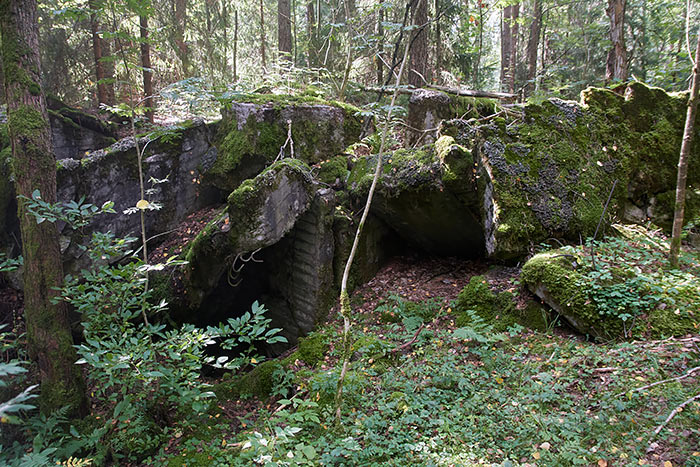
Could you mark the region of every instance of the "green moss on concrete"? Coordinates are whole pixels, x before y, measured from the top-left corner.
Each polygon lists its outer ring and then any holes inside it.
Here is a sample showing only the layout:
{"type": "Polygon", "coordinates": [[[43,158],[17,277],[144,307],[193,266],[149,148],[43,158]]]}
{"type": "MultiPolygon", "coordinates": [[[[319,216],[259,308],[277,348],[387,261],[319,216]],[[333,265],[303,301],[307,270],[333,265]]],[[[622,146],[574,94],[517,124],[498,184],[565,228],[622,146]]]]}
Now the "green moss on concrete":
{"type": "MultiPolygon", "coordinates": [[[[246,180],[235,190],[230,194],[227,201],[231,213],[235,212],[237,217],[241,216],[251,218],[257,217],[258,213],[251,210],[250,206],[258,206],[262,205],[261,198],[266,196],[277,187],[282,179],[279,173],[284,172],[288,177],[292,177],[305,183],[311,183],[312,179],[311,170],[306,163],[298,159],[283,159],[271,165],[254,178],[246,180]]],[[[246,228],[245,224],[238,226],[231,226],[234,230],[238,228],[246,228]]]]}
{"type": "MultiPolygon", "coordinates": [[[[685,113],[684,97],[666,94],[663,90],[648,87],[640,83],[633,83],[622,89],[624,96],[610,90],[592,88],[583,91],[581,104],[554,99],[525,106],[521,117],[510,121],[496,119],[462,132],[457,141],[473,153],[480,163],[479,192],[494,202],[486,205],[485,219],[495,216],[493,229],[486,225],[490,235],[487,239],[490,255],[506,259],[521,256],[533,246],[549,237],[561,237],[577,241],[580,236],[592,235],[602,215],[609,194],[615,186],[604,220],[606,224],[622,215],[627,201],[642,207],[652,198],[674,188],[677,162],[685,113]]],[[[694,147],[693,167],[689,172],[689,185],[696,188],[700,183],[700,149],[694,147]]],[[[666,203],[654,221],[669,217],[666,203]]]]}
{"type": "Polygon", "coordinates": [[[517,323],[528,327],[532,326],[537,329],[541,328],[541,324],[528,313],[522,313],[515,309],[515,296],[510,292],[506,291],[498,293],[492,291],[485,276],[479,275],[471,278],[469,283],[459,294],[456,303],[456,326],[467,326],[471,324],[471,316],[465,311],[472,310],[486,323],[492,326],[496,332],[503,332],[517,323]]]}
{"type": "Polygon", "coordinates": [[[323,361],[330,348],[329,339],[327,335],[320,333],[313,333],[306,337],[299,339],[298,350],[293,355],[303,361],[310,366],[314,366],[323,361]]]}
{"type": "Polygon", "coordinates": [[[349,174],[347,156],[341,155],[321,162],[317,174],[317,178],[322,182],[329,185],[333,185],[337,182],[344,183],[349,174]]]}
{"type": "MultiPolygon", "coordinates": [[[[288,126],[283,114],[287,109],[295,119],[291,123],[291,130],[294,147],[294,157],[301,159],[310,164],[317,163],[325,158],[342,153],[347,145],[358,140],[362,129],[362,119],[359,115],[359,109],[343,103],[325,101],[311,96],[289,96],[250,94],[235,97],[236,106],[228,105],[229,111],[224,113],[215,144],[218,149],[217,161],[207,173],[219,187],[233,189],[243,180],[236,176],[240,167],[249,166],[252,162],[261,168],[276,158],[287,141],[288,133],[288,126]],[[335,108],[333,118],[319,119],[321,109],[310,108],[324,106],[331,111],[335,108]],[[306,118],[307,115],[315,118],[306,118]]],[[[286,146],[284,156],[291,156],[290,146],[286,146]]],[[[256,172],[247,173],[245,178],[254,176],[256,172]]]]}
{"type": "Polygon", "coordinates": [[[521,281],[537,294],[546,297],[547,302],[556,304],[556,308],[566,319],[576,322],[575,327],[583,332],[599,338],[608,339],[619,337],[623,331],[622,322],[618,319],[600,316],[596,307],[589,298],[581,276],[573,267],[572,258],[560,251],[555,251],[539,254],[530,259],[523,267],[521,273],[521,281]]]}
{"type": "MultiPolygon", "coordinates": [[[[577,262],[571,252],[557,250],[535,255],[524,266],[521,273],[521,280],[530,289],[558,311],[580,331],[602,339],[613,339],[651,337],[656,338],[681,335],[697,332],[700,320],[695,312],[700,304],[700,289],[697,285],[697,278],[686,272],[683,277],[666,273],[660,273],[647,276],[649,280],[658,282],[644,285],[650,290],[635,290],[630,292],[645,296],[651,294],[658,296],[660,300],[650,309],[643,310],[632,319],[624,321],[618,316],[607,314],[598,309],[593,291],[625,282],[633,272],[634,265],[629,265],[609,271],[611,276],[603,283],[593,283],[591,277],[585,274],[585,266],[573,267],[577,262]]],[[[622,309],[617,312],[631,314],[630,310],[622,309]]]]}

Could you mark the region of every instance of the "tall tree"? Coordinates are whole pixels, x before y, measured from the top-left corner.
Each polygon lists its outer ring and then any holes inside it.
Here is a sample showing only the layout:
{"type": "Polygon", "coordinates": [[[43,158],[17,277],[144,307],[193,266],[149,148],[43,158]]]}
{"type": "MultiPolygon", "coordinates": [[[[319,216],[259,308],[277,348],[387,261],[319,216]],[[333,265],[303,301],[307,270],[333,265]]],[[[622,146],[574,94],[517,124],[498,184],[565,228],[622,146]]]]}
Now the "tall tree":
{"type": "Polygon", "coordinates": [[[515,73],[518,31],[518,23],[520,4],[507,5],[503,10],[503,17],[501,23],[501,70],[500,87],[503,92],[515,93],[515,73]]]}
{"type": "Polygon", "coordinates": [[[375,25],[375,34],[377,38],[377,50],[374,59],[376,72],[377,84],[381,86],[384,82],[383,72],[384,68],[383,58],[384,48],[384,30],[383,25],[385,14],[384,7],[380,1],[377,6],[377,19],[375,25]]]}
{"type": "MultiPolygon", "coordinates": [[[[86,411],[86,401],[81,372],[75,362],[77,358],[70,330],[65,302],[51,303],[58,294],[56,288],[62,286],[63,274],[58,232],[55,224],[48,222],[37,223],[36,218],[26,210],[26,203],[19,201],[18,206],[24,263],[25,317],[29,355],[37,363],[41,379],[40,407],[45,414],[65,405],[70,405],[72,415],[80,415],[86,411]]],[[[2,37],[2,58],[8,115],[8,127],[11,140],[16,191],[19,196],[31,197],[34,190],[39,190],[44,201],[51,203],[56,202],[56,163],[53,153],[45,99],[41,88],[37,12],[36,0],[5,0],[0,3],[0,33],[2,37]]]]}
{"type": "Polygon", "coordinates": [[[420,87],[424,85],[424,79],[429,81],[428,50],[428,5],[427,0],[414,0],[412,6],[412,24],[417,27],[412,37],[410,49],[410,60],[408,78],[408,83],[413,86],[420,87]]]}
{"type": "Polygon", "coordinates": [[[291,58],[292,46],[291,14],[290,0],[278,0],[278,10],[277,14],[278,28],[278,49],[280,58],[288,60],[291,58]]]}
{"type": "Polygon", "coordinates": [[[262,64],[263,72],[266,67],[266,57],[265,42],[266,40],[265,35],[264,12],[264,4],[263,0],[259,0],[260,14],[260,31],[261,35],[260,44],[260,49],[262,64]]]}
{"type": "Polygon", "coordinates": [[[534,0],[532,16],[532,21],[530,28],[526,52],[527,54],[527,83],[525,89],[525,96],[531,95],[535,88],[535,82],[537,74],[538,46],[541,32],[542,20],[542,0],[534,0]]]}
{"type": "Polygon", "coordinates": [[[624,31],[626,0],[608,0],[608,5],[606,12],[610,20],[610,38],[612,46],[608,53],[606,65],[606,81],[616,80],[625,81],[628,76],[627,51],[625,46],[624,31]]]}
{"type": "Polygon", "coordinates": [[[173,0],[173,10],[175,22],[173,29],[174,36],[173,40],[175,44],[175,51],[181,62],[182,70],[184,77],[189,77],[191,73],[191,64],[189,48],[186,42],[185,35],[187,24],[187,0],[173,0]]]}
{"type": "Polygon", "coordinates": [[[684,133],[680,154],[678,166],[676,196],[670,254],[670,262],[672,267],[677,267],[681,241],[681,234],[683,225],[686,193],[686,186],[688,167],[695,126],[698,101],[698,93],[700,86],[700,32],[698,32],[698,39],[696,47],[695,60],[693,70],[693,74],[684,133]]]}
{"type": "Polygon", "coordinates": [[[442,53],[441,44],[442,40],[441,36],[440,13],[440,0],[435,0],[434,4],[435,12],[435,68],[436,78],[439,82],[440,78],[442,69],[442,53]]]}
{"type": "Polygon", "coordinates": [[[114,68],[112,62],[106,59],[110,54],[108,43],[101,37],[101,26],[99,20],[99,13],[100,9],[97,0],[89,0],[88,4],[90,11],[90,21],[92,40],[92,45],[95,64],[95,72],[97,83],[97,96],[99,104],[114,105],[115,101],[114,91],[113,76],[114,68]]]}
{"type": "Polygon", "coordinates": [[[146,112],[146,116],[149,122],[154,123],[154,109],[155,103],[152,79],[153,72],[151,63],[149,35],[148,28],[148,16],[144,14],[139,15],[140,25],[140,31],[141,41],[140,45],[141,61],[143,80],[144,102],[147,108],[146,112]]]}

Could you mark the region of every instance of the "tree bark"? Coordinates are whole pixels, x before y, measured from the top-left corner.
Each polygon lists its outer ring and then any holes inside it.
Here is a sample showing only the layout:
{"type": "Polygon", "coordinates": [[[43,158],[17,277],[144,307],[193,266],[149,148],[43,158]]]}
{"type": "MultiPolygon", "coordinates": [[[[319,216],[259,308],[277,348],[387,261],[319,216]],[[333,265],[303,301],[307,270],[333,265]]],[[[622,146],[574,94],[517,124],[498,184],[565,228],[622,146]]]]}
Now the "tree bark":
{"type": "Polygon", "coordinates": [[[515,72],[518,30],[519,4],[507,6],[503,10],[503,19],[501,25],[501,77],[500,81],[501,87],[501,91],[509,93],[514,93],[515,89],[515,72]]]}
{"type": "Polygon", "coordinates": [[[140,47],[143,78],[144,104],[147,108],[145,115],[150,123],[154,123],[154,113],[155,101],[152,80],[152,68],[150,54],[150,44],[148,36],[148,17],[142,14],[139,18],[140,22],[140,32],[141,40],[140,47]]]}
{"type": "Polygon", "coordinates": [[[176,46],[175,50],[181,62],[183,75],[186,78],[190,76],[191,68],[189,53],[189,48],[185,40],[185,36],[187,17],[187,0],[174,0],[174,9],[175,23],[174,27],[175,35],[175,39],[174,39],[176,46]]]}
{"type": "Polygon", "coordinates": [[[485,8],[483,2],[477,0],[477,5],[479,9],[479,13],[478,26],[479,27],[478,38],[477,54],[476,59],[474,62],[474,73],[473,84],[475,88],[479,88],[481,83],[480,82],[480,69],[481,59],[483,52],[483,37],[484,9],[485,8]]]}
{"type": "Polygon", "coordinates": [[[281,60],[290,61],[292,49],[291,15],[290,0],[278,0],[278,10],[277,14],[278,28],[278,46],[279,56],[281,60]]]}
{"type": "Polygon", "coordinates": [[[435,76],[438,82],[442,81],[441,80],[442,60],[441,34],[440,19],[440,4],[439,0],[435,0],[434,4],[435,8],[435,42],[436,46],[435,51],[435,76]]]}
{"type": "Polygon", "coordinates": [[[265,71],[266,65],[266,56],[265,43],[266,39],[265,36],[264,13],[264,4],[263,0],[260,0],[259,4],[260,10],[260,29],[261,33],[260,50],[261,55],[263,72],[265,71]]]}
{"type": "Polygon", "coordinates": [[[626,81],[628,76],[627,53],[624,36],[624,22],[625,16],[626,0],[608,0],[608,5],[606,12],[610,20],[610,39],[612,43],[612,47],[608,53],[606,65],[606,80],[609,81],[615,80],[626,81]]]}
{"type": "Polygon", "coordinates": [[[528,67],[527,76],[527,83],[525,89],[525,96],[532,95],[535,89],[535,83],[537,75],[538,47],[541,32],[542,18],[542,4],[541,0],[534,0],[533,9],[533,13],[532,24],[531,22],[527,48],[527,63],[528,67]]]}
{"type": "Polygon", "coordinates": [[[307,37],[308,44],[307,47],[307,67],[315,67],[318,61],[317,57],[318,53],[316,47],[315,22],[315,14],[313,1],[308,1],[306,5],[307,37]]]}
{"type": "Polygon", "coordinates": [[[233,54],[233,58],[232,56],[233,61],[232,66],[233,64],[233,81],[236,82],[238,77],[237,72],[237,62],[238,40],[238,31],[239,27],[238,18],[238,8],[234,12],[234,31],[233,54]]]}
{"type": "Polygon", "coordinates": [[[374,59],[377,80],[377,84],[381,86],[384,82],[383,70],[384,70],[383,56],[384,48],[384,33],[383,26],[385,10],[380,4],[377,11],[377,18],[375,30],[376,35],[378,38],[376,55],[374,59]]]}
{"type": "Polygon", "coordinates": [[[688,165],[693,138],[698,101],[698,93],[700,86],[700,31],[699,33],[696,48],[694,68],[693,69],[693,78],[691,86],[684,132],[678,165],[676,197],[669,262],[673,268],[678,267],[678,258],[680,251],[682,227],[683,227],[686,192],[686,183],[687,179],[688,165]]]}
{"type": "Polygon", "coordinates": [[[98,17],[99,8],[97,4],[96,0],[89,0],[90,18],[93,52],[95,63],[95,71],[97,83],[97,92],[98,104],[104,104],[112,106],[115,102],[113,78],[113,65],[105,62],[104,58],[109,56],[109,45],[100,37],[100,25],[98,17]]]}
{"type": "MultiPolygon", "coordinates": [[[[63,286],[63,274],[58,232],[55,224],[48,222],[38,224],[36,218],[26,210],[25,203],[20,201],[18,205],[24,263],[25,317],[29,355],[37,363],[41,380],[40,409],[46,414],[66,405],[70,406],[70,416],[81,416],[87,409],[82,375],[75,363],[77,359],[70,330],[65,302],[51,303],[59,294],[55,288],[63,286]]],[[[5,0],[0,5],[0,32],[2,36],[2,53],[9,131],[13,157],[12,161],[17,194],[31,198],[33,190],[39,190],[44,201],[51,203],[56,202],[56,163],[53,153],[46,104],[41,86],[37,13],[36,0],[5,0]]]]}
{"type": "Polygon", "coordinates": [[[425,80],[430,81],[428,62],[428,36],[427,32],[428,12],[428,5],[427,0],[414,0],[412,7],[412,24],[418,27],[412,36],[411,43],[408,84],[417,87],[423,87],[425,80]]]}

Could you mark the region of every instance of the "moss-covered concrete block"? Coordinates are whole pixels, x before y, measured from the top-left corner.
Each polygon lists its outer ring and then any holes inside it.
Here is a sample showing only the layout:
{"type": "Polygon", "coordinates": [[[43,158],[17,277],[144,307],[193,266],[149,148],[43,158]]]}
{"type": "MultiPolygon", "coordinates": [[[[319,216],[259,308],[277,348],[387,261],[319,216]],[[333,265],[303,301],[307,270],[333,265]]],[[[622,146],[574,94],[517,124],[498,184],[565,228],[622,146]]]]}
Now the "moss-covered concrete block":
{"type": "MultiPolygon", "coordinates": [[[[608,195],[613,194],[604,219],[604,225],[628,213],[647,218],[663,226],[669,225],[671,203],[664,202],[666,193],[674,189],[685,113],[686,96],[671,94],[633,82],[621,94],[610,90],[592,88],[583,91],[580,103],[551,99],[540,104],[528,104],[523,108],[522,115],[510,120],[495,117],[482,125],[454,124],[450,127],[458,142],[473,152],[478,164],[479,195],[483,200],[483,226],[486,239],[486,251],[491,256],[508,259],[521,256],[534,246],[550,236],[574,240],[593,234],[605,208],[608,195]]],[[[700,182],[700,150],[696,146],[689,173],[689,200],[700,182]]]]}
{"type": "MultiPolygon", "coordinates": [[[[474,257],[483,255],[483,238],[473,165],[474,161],[470,152],[444,137],[439,140],[439,144],[425,146],[414,150],[400,149],[384,156],[382,173],[371,211],[380,218],[409,243],[429,252],[474,257]]],[[[377,162],[377,155],[361,157],[356,161],[348,179],[348,187],[352,196],[359,204],[364,200],[371,184],[377,162]]]]}
{"type": "MultiPolygon", "coordinates": [[[[697,332],[700,319],[695,311],[700,309],[700,292],[697,286],[697,279],[687,275],[686,280],[673,285],[675,292],[671,300],[661,300],[650,309],[646,309],[629,319],[624,320],[620,317],[607,313],[598,306],[592,291],[596,286],[588,275],[584,274],[574,255],[560,250],[537,254],[522,267],[521,280],[530,290],[569,322],[579,332],[604,340],[628,338],[678,336],[697,332]]],[[[611,278],[602,283],[603,286],[612,286],[622,281],[627,274],[621,276],[612,271],[611,278]]],[[[644,290],[627,290],[630,294],[647,295],[653,292],[644,290]]],[[[619,314],[631,314],[628,309],[618,309],[619,314]]],[[[663,284],[656,284],[655,289],[663,288],[663,284]]],[[[652,293],[661,296],[663,292],[656,291],[652,293]]]]}
{"type": "Polygon", "coordinates": [[[347,146],[359,140],[362,127],[362,119],[359,115],[359,110],[346,104],[323,100],[309,96],[283,96],[268,94],[264,95],[244,95],[229,103],[224,107],[221,125],[216,141],[218,159],[207,175],[208,179],[221,189],[232,191],[244,180],[253,177],[282,152],[283,157],[293,156],[311,165],[343,153],[347,146]],[[294,154],[288,140],[290,135],[294,154]]]}

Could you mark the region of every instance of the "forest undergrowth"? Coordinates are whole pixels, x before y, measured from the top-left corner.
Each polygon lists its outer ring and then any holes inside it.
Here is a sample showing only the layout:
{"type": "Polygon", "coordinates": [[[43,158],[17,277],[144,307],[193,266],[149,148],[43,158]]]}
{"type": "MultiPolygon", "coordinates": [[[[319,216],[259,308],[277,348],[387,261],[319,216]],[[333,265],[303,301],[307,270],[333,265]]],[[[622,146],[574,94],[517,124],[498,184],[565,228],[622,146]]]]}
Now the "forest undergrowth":
{"type": "Polygon", "coordinates": [[[299,348],[313,348],[315,359],[292,354],[293,361],[275,368],[269,379],[271,398],[257,398],[249,392],[261,389],[261,385],[236,386],[235,380],[224,380],[215,387],[216,395],[233,394],[233,400],[220,397],[208,418],[182,432],[157,461],[171,465],[486,465],[700,465],[700,400],[691,401],[655,434],[674,409],[699,392],[700,339],[697,335],[653,341],[594,343],[551,320],[542,331],[531,331],[517,325],[500,334],[474,313],[469,327],[457,327],[454,298],[463,285],[454,283],[454,277],[467,277],[484,270],[491,286],[503,290],[518,290],[517,270],[483,265],[458,265],[442,275],[435,261],[422,264],[406,258],[386,266],[375,279],[353,294],[355,344],[341,424],[333,424],[333,398],[338,372],[337,363],[342,323],[338,320],[327,324],[307,338],[299,348]]]}
{"type": "MultiPolygon", "coordinates": [[[[8,457],[9,465],[49,465],[43,461],[68,465],[166,465],[171,466],[274,465],[602,465],[700,465],[700,338],[697,333],[658,340],[596,342],[571,330],[542,306],[530,329],[514,322],[506,328],[502,327],[504,308],[489,318],[464,307],[459,294],[477,277],[498,297],[512,296],[515,309],[523,309],[535,301],[519,282],[519,268],[451,258],[409,256],[393,258],[374,278],[351,294],[354,339],[341,420],[336,424],[334,399],[342,352],[343,323],[335,309],[330,320],[278,358],[263,361],[258,352],[248,353],[233,369],[255,367],[251,372],[203,372],[214,360],[202,352],[208,334],[187,328],[165,340],[152,333],[153,345],[166,349],[155,360],[131,353],[133,373],[127,377],[120,358],[87,367],[92,414],[81,421],[70,421],[61,413],[40,416],[33,411],[20,412],[22,425],[4,425],[8,438],[18,440],[25,457],[8,457]],[[179,350],[172,365],[167,361],[168,349],[188,336],[197,337],[195,348],[179,350]],[[177,375],[186,368],[185,380],[177,375]]],[[[29,385],[35,377],[30,366],[29,377],[14,375],[11,391],[29,385]]],[[[120,325],[138,338],[128,323],[139,319],[132,311],[120,325]]],[[[119,347],[149,351],[146,345],[124,341],[119,347]]],[[[12,342],[16,336],[4,334],[3,343],[12,342]]],[[[18,454],[7,447],[0,457],[18,454]]],[[[80,354],[89,360],[94,351],[88,349],[80,354]]]]}

